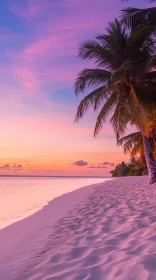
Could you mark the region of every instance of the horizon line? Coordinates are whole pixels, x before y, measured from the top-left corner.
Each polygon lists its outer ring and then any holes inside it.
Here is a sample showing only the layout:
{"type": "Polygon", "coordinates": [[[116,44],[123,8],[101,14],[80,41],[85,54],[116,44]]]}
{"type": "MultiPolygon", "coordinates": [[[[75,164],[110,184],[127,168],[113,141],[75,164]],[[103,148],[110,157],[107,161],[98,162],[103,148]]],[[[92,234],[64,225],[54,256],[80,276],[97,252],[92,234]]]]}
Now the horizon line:
{"type": "Polygon", "coordinates": [[[73,176],[69,176],[71,175],[65,176],[60,175],[62,176],[60,176],[56,175],[58,176],[50,175],[9,175],[3,174],[5,175],[0,175],[0,177],[83,177],[81,178],[85,177],[84,178],[88,177],[95,178],[111,178],[111,176],[87,176],[89,175],[81,176],[75,176],[77,175],[73,176]]]}

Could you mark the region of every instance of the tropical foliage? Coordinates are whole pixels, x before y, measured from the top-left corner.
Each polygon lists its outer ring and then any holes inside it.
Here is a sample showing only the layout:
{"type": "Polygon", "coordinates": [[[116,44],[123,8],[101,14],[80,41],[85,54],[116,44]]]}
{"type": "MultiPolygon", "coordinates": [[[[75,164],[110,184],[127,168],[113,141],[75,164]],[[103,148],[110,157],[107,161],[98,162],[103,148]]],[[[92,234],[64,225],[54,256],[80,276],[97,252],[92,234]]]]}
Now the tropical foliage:
{"type": "Polygon", "coordinates": [[[119,164],[114,168],[115,169],[109,172],[112,174],[112,177],[116,177],[131,176],[136,176],[147,175],[147,167],[146,163],[145,158],[143,160],[139,158],[135,157],[137,158],[131,158],[129,163],[125,163],[124,161],[120,164],[119,164]]]}
{"type": "Polygon", "coordinates": [[[121,11],[121,20],[128,28],[132,28],[133,30],[137,28],[138,29],[143,26],[145,26],[149,25],[154,28],[152,29],[155,30],[156,30],[156,7],[152,7],[144,9],[141,9],[129,7],[130,8],[126,8],[121,11]]]}

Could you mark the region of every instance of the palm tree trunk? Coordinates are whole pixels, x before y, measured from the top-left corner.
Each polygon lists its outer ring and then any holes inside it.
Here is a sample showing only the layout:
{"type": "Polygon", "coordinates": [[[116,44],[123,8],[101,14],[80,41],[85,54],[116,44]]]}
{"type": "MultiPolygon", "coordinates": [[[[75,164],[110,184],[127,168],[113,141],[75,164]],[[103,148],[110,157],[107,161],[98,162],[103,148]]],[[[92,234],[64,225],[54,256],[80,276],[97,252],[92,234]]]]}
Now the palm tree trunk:
{"type": "Polygon", "coordinates": [[[151,144],[148,138],[142,133],[144,147],[144,151],[147,165],[148,169],[149,179],[149,183],[152,184],[156,182],[156,161],[154,160],[151,144]]]}

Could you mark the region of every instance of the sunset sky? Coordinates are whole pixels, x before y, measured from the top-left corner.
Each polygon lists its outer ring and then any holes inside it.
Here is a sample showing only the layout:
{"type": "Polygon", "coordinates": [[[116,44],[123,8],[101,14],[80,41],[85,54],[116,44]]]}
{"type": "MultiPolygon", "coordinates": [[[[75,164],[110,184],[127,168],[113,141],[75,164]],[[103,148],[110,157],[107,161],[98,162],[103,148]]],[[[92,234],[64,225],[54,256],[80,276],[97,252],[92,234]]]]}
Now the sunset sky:
{"type": "Polygon", "coordinates": [[[109,124],[106,124],[97,138],[93,137],[96,114],[89,112],[85,118],[78,123],[73,124],[77,106],[80,100],[74,96],[73,84],[78,72],[85,67],[91,66],[77,57],[79,44],[85,40],[91,39],[96,35],[103,32],[108,22],[118,16],[121,9],[127,6],[144,7],[148,5],[147,1],[141,0],[130,0],[124,3],[118,0],[2,0],[0,12],[0,95],[1,99],[0,106],[0,174],[55,175],[76,175],[103,176],[108,175],[114,164],[129,159],[129,155],[124,155],[121,148],[116,146],[115,136],[109,124]]]}

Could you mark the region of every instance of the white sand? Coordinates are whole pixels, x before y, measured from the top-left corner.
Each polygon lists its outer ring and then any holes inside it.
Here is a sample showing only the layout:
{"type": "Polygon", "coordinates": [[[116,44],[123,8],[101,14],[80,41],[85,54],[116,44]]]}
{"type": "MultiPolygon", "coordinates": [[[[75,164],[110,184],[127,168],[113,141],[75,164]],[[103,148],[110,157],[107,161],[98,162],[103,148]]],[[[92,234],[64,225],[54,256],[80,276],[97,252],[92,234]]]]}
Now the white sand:
{"type": "Polygon", "coordinates": [[[32,216],[5,229],[0,232],[0,279],[11,280],[20,280],[24,279],[35,280],[52,280],[56,279],[61,280],[83,280],[87,279],[94,280],[109,280],[113,279],[128,280],[156,280],[156,184],[149,186],[147,177],[127,177],[80,189],[56,199],[42,210],[32,216]]]}

